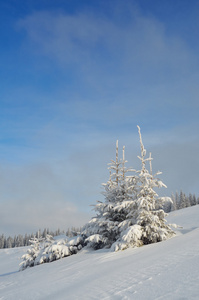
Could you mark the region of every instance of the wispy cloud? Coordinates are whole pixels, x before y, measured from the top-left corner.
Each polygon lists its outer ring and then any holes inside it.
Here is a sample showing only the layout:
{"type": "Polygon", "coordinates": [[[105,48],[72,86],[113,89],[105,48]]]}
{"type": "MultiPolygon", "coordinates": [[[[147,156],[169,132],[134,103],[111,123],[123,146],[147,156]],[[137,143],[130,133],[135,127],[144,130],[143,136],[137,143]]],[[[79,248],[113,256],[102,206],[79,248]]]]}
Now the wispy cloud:
{"type": "Polygon", "coordinates": [[[153,109],[161,110],[164,106],[168,114],[173,112],[178,106],[190,109],[190,100],[193,107],[198,108],[196,97],[198,90],[197,79],[198,73],[198,57],[179,36],[168,34],[164,24],[152,17],[146,17],[131,7],[129,21],[121,25],[114,20],[86,13],[68,15],[64,13],[38,12],[19,21],[18,26],[25,31],[31,46],[37,53],[57,62],[66,72],[75,72],[75,84],[73,80],[73,93],[70,95],[70,86],[65,93],[68,97],[64,102],[70,103],[69,108],[82,119],[95,117],[97,119],[101,116],[101,121],[109,120],[115,116],[124,120],[125,115],[146,113],[153,109]],[[74,86],[77,90],[74,94],[74,86]]]}
{"type": "Polygon", "coordinates": [[[114,21],[114,19],[109,19],[86,13],[77,14],[72,16],[64,13],[38,12],[23,19],[18,22],[18,27],[26,31],[29,40],[37,51],[39,51],[56,59],[62,63],[78,63],[78,67],[81,65],[88,68],[92,62],[93,66],[101,60],[105,63],[109,63],[114,61],[118,57],[118,66],[126,62],[130,68],[132,64],[141,65],[144,69],[148,69],[149,65],[159,69],[161,64],[168,64],[173,67],[177,65],[179,68],[182,61],[184,65],[190,62],[190,53],[188,48],[180,37],[168,35],[164,24],[151,17],[144,17],[136,11],[131,10],[131,15],[128,22],[122,26],[114,21]]]}

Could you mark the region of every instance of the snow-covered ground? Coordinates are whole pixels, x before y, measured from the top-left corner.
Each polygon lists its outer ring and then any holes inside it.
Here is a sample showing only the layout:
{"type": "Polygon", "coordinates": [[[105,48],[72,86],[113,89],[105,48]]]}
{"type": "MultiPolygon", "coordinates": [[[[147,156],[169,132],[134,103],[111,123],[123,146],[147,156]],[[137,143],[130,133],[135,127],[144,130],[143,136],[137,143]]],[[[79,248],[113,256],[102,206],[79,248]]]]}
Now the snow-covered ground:
{"type": "Polygon", "coordinates": [[[119,252],[111,252],[108,250],[91,251],[89,252],[84,250],[77,254],[51,263],[40,265],[18,273],[20,258],[27,248],[4,249],[0,250],[0,299],[15,299],[19,300],[34,299],[122,299],[148,300],[171,299],[182,300],[199,299],[199,205],[174,212],[167,217],[168,223],[175,223],[184,227],[177,230],[177,236],[167,241],[134,249],[130,249],[119,252]]]}

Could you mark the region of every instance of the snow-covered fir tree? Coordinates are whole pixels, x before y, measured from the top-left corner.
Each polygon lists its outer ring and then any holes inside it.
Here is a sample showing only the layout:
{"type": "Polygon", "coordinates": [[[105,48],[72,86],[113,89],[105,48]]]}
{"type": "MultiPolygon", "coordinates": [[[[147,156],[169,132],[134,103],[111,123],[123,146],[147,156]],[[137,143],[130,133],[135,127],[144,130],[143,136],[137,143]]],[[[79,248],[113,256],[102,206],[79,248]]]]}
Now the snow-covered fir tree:
{"type": "Polygon", "coordinates": [[[192,206],[197,204],[197,200],[195,194],[193,194],[192,203],[191,204],[192,206]]]}
{"type": "Polygon", "coordinates": [[[89,223],[84,226],[82,233],[86,238],[87,244],[95,249],[97,249],[105,247],[109,248],[119,238],[120,234],[120,230],[119,226],[126,218],[127,212],[123,204],[127,201],[132,200],[134,194],[136,189],[136,176],[127,176],[126,174],[132,170],[125,167],[126,160],[125,159],[125,149],[123,146],[123,156],[122,160],[118,158],[118,140],[116,143],[116,159],[111,161],[108,168],[110,172],[110,176],[108,182],[104,184],[102,184],[105,190],[103,193],[105,200],[104,202],[99,202],[95,205],[94,210],[98,213],[89,223]]]}
{"type": "Polygon", "coordinates": [[[171,211],[177,210],[177,207],[176,198],[173,192],[171,195],[172,203],[171,207],[171,211]]]}
{"type": "Polygon", "coordinates": [[[146,151],[143,144],[140,129],[138,125],[138,129],[140,140],[141,152],[141,156],[138,156],[141,162],[142,169],[138,172],[139,176],[139,180],[138,184],[139,188],[139,192],[137,194],[137,198],[133,201],[127,203],[128,211],[127,217],[125,221],[123,221],[124,227],[121,223],[120,226],[123,230],[120,235],[120,238],[113,244],[112,248],[116,251],[125,249],[129,247],[135,247],[147,244],[158,242],[169,238],[175,235],[174,231],[166,223],[165,219],[166,213],[161,209],[156,210],[156,201],[158,198],[158,196],[154,189],[155,188],[166,187],[163,182],[156,178],[156,175],[162,174],[160,171],[153,176],[147,169],[145,164],[149,161],[151,165],[152,157],[146,158],[146,151]]]}
{"type": "Polygon", "coordinates": [[[38,256],[41,248],[41,243],[43,240],[42,238],[38,238],[35,236],[30,240],[31,246],[32,247],[28,249],[26,254],[23,255],[22,258],[23,261],[20,264],[20,270],[23,270],[27,268],[27,267],[31,267],[34,266],[35,262],[35,260],[38,256]]]}
{"type": "Polygon", "coordinates": [[[181,209],[187,207],[186,198],[185,192],[184,194],[181,189],[180,193],[179,202],[179,209],[181,209]]]}
{"type": "MultiPolygon", "coordinates": [[[[163,209],[160,209],[160,202],[165,203],[166,200],[158,197],[155,188],[166,187],[156,176],[161,174],[161,171],[152,176],[152,157],[146,158],[146,151],[143,144],[139,125],[138,130],[140,139],[141,155],[137,157],[141,160],[141,170],[137,172],[138,176],[125,176],[128,171],[125,167],[124,147],[123,150],[123,160],[118,160],[118,141],[116,144],[116,160],[111,162],[109,169],[111,171],[109,180],[104,186],[105,190],[104,194],[105,198],[105,202],[99,202],[95,207],[97,214],[84,228],[83,233],[89,246],[95,249],[106,247],[112,247],[113,251],[122,250],[129,247],[135,247],[164,240],[175,235],[174,231],[166,224],[165,217],[166,215],[163,209]],[[150,166],[150,173],[146,167],[147,162],[150,166]]],[[[171,203],[170,197],[167,201],[171,203]]]]}

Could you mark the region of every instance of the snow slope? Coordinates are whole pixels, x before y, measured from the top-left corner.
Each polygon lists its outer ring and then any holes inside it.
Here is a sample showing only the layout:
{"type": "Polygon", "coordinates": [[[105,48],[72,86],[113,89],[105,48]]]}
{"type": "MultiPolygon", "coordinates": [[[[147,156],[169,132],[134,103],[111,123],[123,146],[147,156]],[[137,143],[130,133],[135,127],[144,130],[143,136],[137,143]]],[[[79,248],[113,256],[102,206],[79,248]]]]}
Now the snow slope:
{"type": "Polygon", "coordinates": [[[109,250],[89,251],[84,250],[77,254],[52,263],[40,265],[18,273],[18,266],[20,258],[27,248],[4,249],[0,250],[0,299],[50,299],[124,299],[147,300],[171,299],[182,300],[199,299],[199,205],[171,213],[167,218],[169,223],[175,223],[184,227],[177,230],[177,236],[167,241],[134,249],[130,249],[119,252],[110,252],[109,250]]]}

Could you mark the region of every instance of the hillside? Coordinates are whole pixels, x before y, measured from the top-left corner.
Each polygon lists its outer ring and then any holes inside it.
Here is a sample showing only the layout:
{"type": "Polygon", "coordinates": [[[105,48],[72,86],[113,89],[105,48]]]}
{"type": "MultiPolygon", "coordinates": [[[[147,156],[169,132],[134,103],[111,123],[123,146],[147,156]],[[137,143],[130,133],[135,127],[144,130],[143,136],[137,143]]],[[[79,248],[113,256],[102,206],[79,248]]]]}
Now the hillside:
{"type": "Polygon", "coordinates": [[[52,263],[40,265],[33,268],[29,268],[22,272],[18,272],[20,258],[25,251],[26,253],[26,248],[4,249],[0,250],[0,299],[18,299],[22,300],[29,299],[132,299],[140,300],[178,299],[198,299],[199,289],[199,205],[173,212],[167,217],[168,223],[175,223],[184,227],[177,230],[177,236],[167,241],[138,248],[130,249],[119,252],[111,252],[108,250],[88,251],[84,250],[77,254],[52,263]]]}

